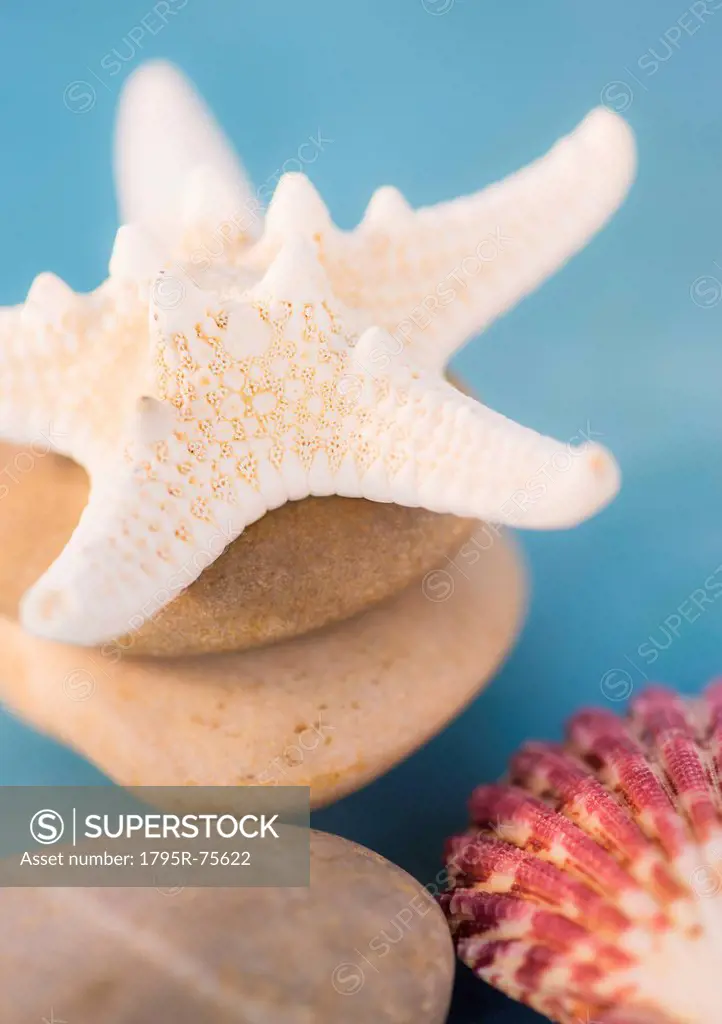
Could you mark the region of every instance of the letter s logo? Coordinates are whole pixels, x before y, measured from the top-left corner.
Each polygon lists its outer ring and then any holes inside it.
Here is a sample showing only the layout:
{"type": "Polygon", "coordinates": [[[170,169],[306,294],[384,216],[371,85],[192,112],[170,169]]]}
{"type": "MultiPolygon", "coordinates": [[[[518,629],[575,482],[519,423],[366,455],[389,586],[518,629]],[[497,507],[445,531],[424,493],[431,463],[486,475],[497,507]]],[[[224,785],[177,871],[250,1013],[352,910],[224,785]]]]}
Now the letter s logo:
{"type": "Polygon", "coordinates": [[[64,832],[64,823],[61,815],[56,810],[44,809],[34,815],[30,823],[30,832],[35,841],[43,845],[50,845],[60,841],[64,832]]]}

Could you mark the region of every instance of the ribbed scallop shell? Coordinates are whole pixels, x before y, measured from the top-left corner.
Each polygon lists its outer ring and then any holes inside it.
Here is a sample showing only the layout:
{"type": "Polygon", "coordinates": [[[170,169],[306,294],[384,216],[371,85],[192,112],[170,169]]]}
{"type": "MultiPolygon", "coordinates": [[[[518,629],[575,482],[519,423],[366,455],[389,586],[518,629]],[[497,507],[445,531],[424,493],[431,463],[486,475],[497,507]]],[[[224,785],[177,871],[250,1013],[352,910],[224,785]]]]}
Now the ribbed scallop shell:
{"type": "Polygon", "coordinates": [[[662,687],[650,687],[631,703],[626,720],[605,709],[586,709],[569,720],[564,744],[528,743],[513,757],[504,783],[479,787],[470,798],[470,829],[448,840],[445,855],[449,889],[441,898],[461,959],[482,978],[561,1024],[719,1024],[722,1018],[722,681],[717,681],[698,699],[686,699],[662,687]]]}

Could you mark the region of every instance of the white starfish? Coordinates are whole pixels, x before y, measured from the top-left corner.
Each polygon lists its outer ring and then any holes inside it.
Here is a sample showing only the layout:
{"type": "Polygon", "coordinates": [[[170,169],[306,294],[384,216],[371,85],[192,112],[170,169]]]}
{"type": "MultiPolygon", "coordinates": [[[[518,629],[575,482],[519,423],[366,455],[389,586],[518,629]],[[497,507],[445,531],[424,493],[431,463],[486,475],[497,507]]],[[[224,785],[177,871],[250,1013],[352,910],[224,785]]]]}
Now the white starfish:
{"type": "Polygon", "coordinates": [[[121,107],[117,162],[122,216],[131,223],[119,230],[106,282],[90,295],[77,296],[52,274],[37,277],[23,306],[1,312],[0,436],[26,444],[51,422],[64,452],[87,468],[92,483],[89,502],[67,547],[21,602],[21,621],[34,633],[68,642],[95,644],[137,628],[199,575],[244,528],[272,508],[309,495],[347,495],[537,528],[572,526],[607,503],[619,487],[617,465],[603,448],[588,443],[574,450],[519,426],[463,395],[443,380],[443,367],[454,350],[557,268],[603,224],[621,200],[633,176],[634,149],[629,130],[617,116],[597,110],[575,132],[529,168],[475,196],[413,212],[395,190],[380,189],[354,232],[337,230],[317,194],[303,175],[287,175],[279,182],[261,234],[258,206],[219,131],[176,72],[164,65],[150,65],[132,78],[121,107]],[[551,465],[541,487],[523,497],[540,470],[551,465]]]}

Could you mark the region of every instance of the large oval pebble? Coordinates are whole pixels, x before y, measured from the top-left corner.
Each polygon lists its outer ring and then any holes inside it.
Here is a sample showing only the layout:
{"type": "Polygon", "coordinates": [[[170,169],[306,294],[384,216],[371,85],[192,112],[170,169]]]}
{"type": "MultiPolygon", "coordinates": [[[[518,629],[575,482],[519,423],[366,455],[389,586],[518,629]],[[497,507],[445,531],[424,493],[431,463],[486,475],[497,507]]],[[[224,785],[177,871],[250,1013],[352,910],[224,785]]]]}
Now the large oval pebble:
{"type": "Polygon", "coordinates": [[[0,889],[0,1023],[51,1021],[90,1024],[442,1024],[448,1008],[454,968],[453,949],[444,917],[425,889],[401,869],[361,846],[324,833],[313,833],[310,889],[191,889],[167,892],[151,889],[0,889]]]}
{"type": "Polygon", "coordinates": [[[39,640],[0,615],[0,698],[33,724],[76,748],[120,784],[185,786],[275,784],[310,786],[313,806],[328,803],[375,779],[434,735],[479,692],[508,651],[519,629],[524,608],[524,576],[515,548],[506,536],[484,526],[450,559],[392,599],[350,619],[311,634],[254,650],[181,659],[131,658],[39,640]]]}

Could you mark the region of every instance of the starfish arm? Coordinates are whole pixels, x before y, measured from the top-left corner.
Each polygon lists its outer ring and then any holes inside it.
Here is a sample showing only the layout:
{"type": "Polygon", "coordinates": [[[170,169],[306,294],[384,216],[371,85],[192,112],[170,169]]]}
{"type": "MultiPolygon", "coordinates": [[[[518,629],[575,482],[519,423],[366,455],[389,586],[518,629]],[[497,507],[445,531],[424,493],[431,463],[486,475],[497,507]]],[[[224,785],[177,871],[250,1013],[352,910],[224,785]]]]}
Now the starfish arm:
{"type": "Polygon", "coordinates": [[[22,321],[22,306],[0,309],[0,436],[3,440],[18,444],[30,444],[36,441],[42,428],[43,414],[42,403],[36,399],[36,391],[25,387],[28,374],[32,372],[31,359],[26,347],[27,334],[22,321]]]}
{"type": "MultiPolygon", "coordinates": [[[[587,441],[577,446],[562,443],[517,424],[467,396],[436,376],[392,365],[387,378],[365,379],[363,393],[376,392],[377,400],[366,404],[374,410],[366,425],[357,428],[359,436],[373,447],[374,460],[365,474],[359,477],[361,496],[524,528],[545,529],[572,527],[595,513],[612,500],[619,487],[619,470],[612,456],[600,445],[587,441]]],[[[359,344],[362,362],[371,336],[383,332],[368,331],[359,344]]]]}
{"type": "Polygon", "coordinates": [[[20,609],[22,625],[34,634],[58,641],[94,646],[135,630],[189,585],[247,525],[265,512],[267,506],[250,488],[236,490],[231,503],[214,495],[211,467],[193,460],[187,436],[173,431],[174,414],[172,408],[151,398],[142,398],[138,406],[130,440],[123,453],[107,463],[105,475],[93,477],[89,501],[69,542],[54,563],[24,596],[20,609]]]}
{"type": "MultiPolygon", "coordinates": [[[[92,293],[78,294],[52,273],[42,273],[34,280],[23,305],[0,310],[0,439],[29,447],[35,452],[51,450],[71,457],[90,470],[96,457],[103,460],[142,388],[147,375],[148,281],[138,279],[138,263],[143,263],[141,248],[130,236],[138,233],[134,229],[121,227],[111,263],[111,278],[92,293]]],[[[146,260],[147,266],[140,266],[140,278],[147,277],[155,260],[146,260]]]]}
{"type": "Polygon", "coordinates": [[[115,138],[115,173],[121,223],[137,223],[147,228],[168,253],[175,252],[192,221],[212,221],[217,231],[228,221],[239,224],[248,237],[255,235],[261,226],[260,207],[239,161],[211,114],[186,80],[172,65],[160,61],[146,64],[129,77],[120,101],[115,138]]]}
{"type": "Polygon", "coordinates": [[[78,347],[75,331],[78,304],[72,291],[57,277],[48,273],[37,276],[23,305],[0,309],[0,439],[30,448],[36,454],[52,451],[68,454],[71,444],[65,408],[73,363],[78,347]]]}
{"type": "Polygon", "coordinates": [[[549,153],[526,168],[472,196],[412,212],[398,192],[387,188],[377,192],[361,225],[351,235],[332,237],[326,266],[338,295],[349,305],[369,310],[372,323],[380,324],[413,349],[429,366],[443,366],[457,349],[554,273],[598,231],[621,203],[635,174],[635,151],[632,133],[624,120],[602,107],[592,112],[572,134],[558,142],[549,153]]]}

